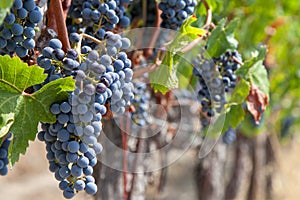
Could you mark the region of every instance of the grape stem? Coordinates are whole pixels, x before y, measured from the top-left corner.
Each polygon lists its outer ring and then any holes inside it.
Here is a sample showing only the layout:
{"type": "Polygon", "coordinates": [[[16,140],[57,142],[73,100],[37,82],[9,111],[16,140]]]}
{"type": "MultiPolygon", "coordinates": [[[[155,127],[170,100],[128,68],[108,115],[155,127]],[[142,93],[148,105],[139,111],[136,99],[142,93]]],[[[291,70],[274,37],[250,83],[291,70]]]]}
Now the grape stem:
{"type": "MultiPolygon", "coordinates": [[[[150,49],[155,46],[156,41],[159,36],[160,32],[161,29],[157,28],[152,36],[151,41],[150,39],[149,47],[151,48],[147,48],[145,51],[145,57],[148,58],[153,55],[153,49],[150,49]]],[[[160,25],[162,21],[161,17],[160,16],[162,12],[158,7],[158,4],[156,3],[155,2],[156,18],[155,27],[160,27],[160,25]]],[[[146,22],[145,20],[144,22],[146,22]]]]}
{"type": "Polygon", "coordinates": [[[198,38],[194,40],[186,46],[181,50],[184,54],[185,53],[189,51],[195,47],[203,38],[204,40],[204,36],[202,36],[198,37],[198,38]]]}
{"type": "Polygon", "coordinates": [[[145,74],[145,73],[149,73],[149,72],[153,71],[159,67],[161,63],[161,61],[156,61],[156,63],[151,65],[150,67],[147,67],[140,70],[135,71],[133,75],[133,79],[137,78],[145,74]]]}
{"type": "Polygon", "coordinates": [[[84,33],[80,34],[82,35],[82,38],[86,38],[90,40],[91,40],[97,44],[102,44],[103,42],[90,35],[84,33]]]}
{"type": "MultiPolygon", "coordinates": [[[[127,131],[126,133],[127,128],[127,126],[125,131],[124,130],[125,128],[124,123],[124,119],[123,117],[119,117],[120,125],[121,134],[122,140],[123,158],[123,199],[127,199],[128,194],[127,191],[127,170],[128,172],[127,165],[127,139],[128,141],[127,135],[127,131]]],[[[126,122],[126,127],[127,125],[127,123],[126,122]]]]}
{"type": "Polygon", "coordinates": [[[242,65],[244,65],[244,63],[234,56],[232,56],[233,61],[234,61],[239,64],[242,65]]]}
{"type": "MultiPolygon", "coordinates": [[[[97,44],[102,44],[102,41],[99,40],[95,38],[94,37],[84,33],[83,33],[81,34],[80,35],[80,39],[78,43],[77,44],[76,50],[77,52],[81,52],[82,40],[84,38],[90,39],[91,40],[97,44]]],[[[79,63],[81,62],[81,58],[79,55],[78,59],[79,63]]]]}
{"type": "Polygon", "coordinates": [[[61,41],[63,46],[62,48],[65,52],[66,51],[71,48],[70,46],[67,29],[64,16],[64,11],[62,6],[62,2],[59,0],[51,0],[50,3],[50,11],[54,13],[56,24],[57,29],[58,37],[61,41]]]}
{"type": "Polygon", "coordinates": [[[203,4],[206,10],[207,15],[206,16],[206,21],[204,26],[202,27],[205,28],[209,28],[212,23],[212,12],[206,0],[201,0],[201,1],[203,4]]]}

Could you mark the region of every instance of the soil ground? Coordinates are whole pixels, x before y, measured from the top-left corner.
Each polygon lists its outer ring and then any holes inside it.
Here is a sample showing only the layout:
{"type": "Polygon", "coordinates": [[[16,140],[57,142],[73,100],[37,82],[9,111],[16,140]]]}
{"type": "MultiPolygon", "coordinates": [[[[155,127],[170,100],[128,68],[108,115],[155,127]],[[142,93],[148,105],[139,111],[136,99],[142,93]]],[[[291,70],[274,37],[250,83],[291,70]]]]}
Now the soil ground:
{"type": "MultiPolygon", "coordinates": [[[[12,170],[10,170],[8,175],[4,177],[0,177],[0,200],[64,200],[62,193],[58,188],[58,183],[55,179],[52,173],[48,172],[48,164],[44,154],[46,154],[44,144],[38,141],[31,143],[26,155],[27,156],[21,156],[20,162],[18,162],[12,170]]],[[[299,154],[300,150],[300,141],[295,144],[281,149],[279,155],[278,169],[274,184],[274,200],[296,200],[300,199],[300,158],[299,154]]],[[[168,172],[168,177],[165,190],[160,197],[154,199],[173,200],[180,200],[185,199],[192,200],[196,200],[196,196],[194,180],[192,172],[196,161],[194,161],[195,152],[191,150],[182,156],[182,157],[169,167],[168,172]]],[[[73,199],[75,200],[88,200],[93,199],[82,192],[73,199]]],[[[169,154],[176,153],[176,150],[170,152],[169,154]]]]}

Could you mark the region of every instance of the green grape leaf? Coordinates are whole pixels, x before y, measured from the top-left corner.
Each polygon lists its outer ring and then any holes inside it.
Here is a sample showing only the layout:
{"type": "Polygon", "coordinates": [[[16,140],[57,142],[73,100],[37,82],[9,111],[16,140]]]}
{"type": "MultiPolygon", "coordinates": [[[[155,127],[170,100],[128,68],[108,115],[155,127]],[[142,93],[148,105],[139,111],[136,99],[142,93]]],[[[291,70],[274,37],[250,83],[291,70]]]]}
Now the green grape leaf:
{"type": "Polygon", "coordinates": [[[252,52],[252,58],[243,63],[245,64],[244,65],[236,71],[236,74],[244,79],[249,80],[251,85],[256,85],[269,99],[269,83],[267,71],[263,63],[264,60],[267,52],[267,47],[263,45],[259,47],[257,51],[252,52]]]}
{"type": "Polygon", "coordinates": [[[207,32],[206,30],[196,27],[192,26],[193,23],[197,21],[197,18],[194,16],[190,16],[182,25],[179,31],[181,34],[186,35],[184,34],[189,34],[195,38],[197,38],[197,37],[205,35],[207,32]]]}
{"type": "Polygon", "coordinates": [[[3,1],[0,1],[0,7],[1,9],[5,9],[10,8],[13,4],[14,0],[7,0],[3,1]]]}
{"type": "Polygon", "coordinates": [[[252,56],[251,59],[247,60],[241,68],[237,70],[236,74],[246,80],[250,82],[250,90],[249,94],[247,98],[247,106],[249,111],[254,117],[256,123],[259,123],[262,114],[265,110],[269,102],[269,83],[267,71],[263,63],[265,57],[267,52],[266,46],[260,46],[257,51],[252,52],[252,56]]]}
{"type": "Polygon", "coordinates": [[[4,9],[0,8],[0,24],[2,24],[6,16],[6,15],[9,11],[9,9],[4,9]]]}
{"type": "Polygon", "coordinates": [[[192,24],[193,23],[197,20],[197,18],[193,16],[190,16],[182,25],[180,29],[176,34],[173,40],[169,46],[168,45],[168,50],[175,53],[180,51],[190,43],[194,40],[202,36],[206,35],[207,31],[203,29],[197,27],[193,27],[192,24]]]}
{"type": "Polygon", "coordinates": [[[199,48],[197,49],[193,49],[190,51],[182,55],[181,56],[178,52],[178,65],[177,70],[178,84],[179,88],[184,89],[185,89],[191,86],[192,87],[194,87],[198,79],[194,76],[193,75],[193,69],[192,60],[196,57],[199,52],[199,48]]]}
{"type": "Polygon", "coordinates": [[[244,119],[245,112],[243,108],[242,104],[237,104],[239,105],[234,105],[230,106],[230,108],[228,112],[226,113],[226,117],[224,127],[222,133],[223,133],[231,126],[232,128],[236,128],[244,119]]]}
{"type": "Polygon", "coordinates": [[[269,98],[269,83],[267,71],[264,65],[263,66],[263,61],[259,61],[256,63],[250,68],[249,72],[250,78],[250,82],[255,85],[269,98]]]}
{"type": "Polygon", "coordinates": [[[237,48],[238,44],[237,40],[234,37],[234,31],[237,26],[238,22],[237,20],[234,20],[229,23],[227,27],[225,27],[226,21],[226,19],[221,19],[223,20],[220,20],[217,26],[211,33],[207,41],[207,51],[209,56],[212,57],[218,57],[222,54],[228,50],[233,50],[237,48]]]}
{"type": "Polygon", "coordinates": [[[1,1],[0,2],[0,24],[2,24],[3,20],[4,20],[6,15],[10,10],[10,8],[13,4],[14,0],[3,0],[1,1]]]}
{"type": "Polygon", "coordinates": [[[158,69],[157,69],[149,74],[151,85],[155,92],[160,92],[164,94],[171,89],[178,87],[178,80],[177,73],[178,63],[180,59],[185,57],[181,54],[181,50],[191,42],[197,38],[206,34],[206,30],[200,28],[194,27],[191,24],[197,20],[194,16],[190,16],[184,23],[181,27],[177,34],[175,35],[174,39],[167,49],[167,53],[158,69]]]}
{"type": "Polygon", "coordinates": [[[216,120],[204,131],[204,134],[208,136],[213,138],[218,136],[228,130],[229,127],[236,128],[244,119],[245,112],[241,103],[236,105],[232,105],[228,108],[225,110],[227,111],[218,116],[216,120]]]}
{"type": "Polygon", "coordinates": [[[233,91],[230,99],[229,104],[242,104],[246,99],[249,93],[250,89],[250,83],[243,79],[241,79],[236,86],[233,91]]]}
{"type": "Polygon", "coordinates": [[[244,65],[236,71],[236,73],[239,77],[240,76],[245,79],[249,79],[250,77],[249,71],[253,66],[257,65],[259,65],[254,68],[264,68],[266,67],[262,66],[262,61],[264,60],[267,53],[267,47],[264,45],[260,45],[257,50],[251,53],[251,58],[244,62],[244,65]]]}
{"type": "Polygon", "coordinates": [[[158,91],[164,94],[170,90],[168,89],[175,88],[178,86],[178,82],[176,74],[176,71],[174,71],[173,62],[173,53],[171,52],[167,52],[167,54],[164,60],[160,66],[155,70],[154,71],[149,73],[149,77],[151,85],[154,90],[154,92],[158,92],[158,91]]]}
{"type": "Polygon", "coordinates": [[[6,114],[0,114],[0,138],[1,138],[10,132],[9,131],[9,130],[12,125],[14,121],[14,113],[10,113],[6,114]]]}
{"type": "Polygon", "coordinates": [[[30,140],[33,141],[38,130],[37,129],[39,121],[50,123],[54,123],[56,119],[55,115],[51,114],[50,109],[51,104],[64,100],[68,97],[68,91],[74,90],[75,86],[75,82],[71,77],[58,79],[47,84],[38,91],[32,94],[28,94],[24,91],[29,87],[42,83],[46,77],[43,69],[37,66],[29,66],[21,61],[18,57],[11,58],[8,56],[0,56],[0,113],[5,114],[14,113],[14,120],[9,129],[9,130],[13,135],[13,139],[10,146],[9,155],[9,159],[12,166],[19,160],[20,153],[25,154],[27,148],[30,140]]]}

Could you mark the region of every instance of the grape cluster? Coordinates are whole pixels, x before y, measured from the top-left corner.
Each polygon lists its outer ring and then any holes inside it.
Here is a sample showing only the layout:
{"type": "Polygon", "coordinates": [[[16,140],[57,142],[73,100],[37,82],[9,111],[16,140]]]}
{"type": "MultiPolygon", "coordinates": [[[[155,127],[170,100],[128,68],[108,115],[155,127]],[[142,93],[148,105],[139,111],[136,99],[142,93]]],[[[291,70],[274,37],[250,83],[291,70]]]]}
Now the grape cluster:
{"type": "Polygon", "coordinates": [[[162,9],[162,13],[161,16],[162,20],[161,27],[170,29],[174,30],[178,30],[186,19],[193,14],[195,7],[197,4],[196,0],[161,0],[161,1],[158,6],[161,11],[162,9]]]}
{"type": "Polygon", "coordinates": [[[234,73],[239,67],[240,69],[240,63],[242,62],[242,58],[240,54],[239,54],[237,50],[233,50],[235,51],[228,51],[224,54],[221,55],[220,58],[215,59],[215,63],[217,63],[219,72],[222,76],[222,80],[225,88],[225,91],[228,92],[230,88],[234,88],[235,86],[236,78],[237,78],[235,74],[234,73]]]}
{"type": "MultiPolygon", "coordinates": [[[[148,0],[147,3],[147,15],[145,23],[143,20],[143,27],[152,27],[155,25],[156,19],[156,0],[148,0]]],[[[131,21],[141,19],[143,18],[143,0],[135,0],[129,5],[129,9],[131,20],[131,21]]]]}
{"type": "Polygon", "coordinates": [[[149,107],[150,95],[147,91],[147,86],[145,83],[139,82],[134,82],[134,99],[132,99],[131,104],[134,106],[135,110],[131,115],[133,122],[140,126],[145,126],[148,122],[149,119],[148,112],[149,107]]]}
{"type": "Polygon", "coordinates": [[[120,114],[124,113],[125,107],[130,105],[130,102],[133,97],[133,86],[131,82],[133,74],[131,67],[131,61],[127,58],[127,54],[123,51],[130,47],[130,40],[126,38],[123,38],[119,35],[108,31],[105,34],[105,39],[101,41],[104,43],[98,45],[96,50],[89,52],[85,61],[81,63],[75,79],[79,81],[78,84],[82,85],[81,81],[83,81],[83,88],[87,85],[91,88],[93,87],[91,93],[95,94],[95,101],[103,105],[106,103],[110,103],[110,109],[114,112],[120,114]]]}
{"type": "MultiPolygon", "coordinates": [[[[50,111],[57,116],[57,122],[54,124],[43,124],[43,131],[39,133],[40,140],[45,141],[47,145],[47,157],[50,163],[50,171],[54,172],[57,180],[61,181],[60,188],[65,191],[63,193],[66,198],[71,198],[75,195],[75,191],[85,190],[89,194],[93,194],[98,190],[93,182],[89,183],[94,165],[96,164],[96,160],[95,156],[102,152],[102,146],[97,140],[102,129],[101,118],[107,113],[106,103],[110,103],[111,110],[117,113],[123,113],[133,97],[133,87],[131,81],[133,73],[131,69],[131,62],[124,51],[131,45],[129,40],[111,32],[105,32],[105,38],[97,45],[94,51],[88,46],[82,46],[81,51],[79,53],[74,49],[70,49],[65,53],[62,49],[62,43],[57,39],[51,39],[47,47],[42,50],[42,54],[37,59],[39,65],[44,68],[48,76],[44,84],[59,78],[69,76],[73,76],[75,80],[76,89],[70,93],[68,102],[58,103],[52,105],[50,111]],[[86,156],[90,161],[82,164],[81,157],[86,156]],[[81,146],[85,147],[89,152],[81,151],[81,146]]],[[[78,45],[81,37],[76,33],[70,34],[70,41],[75,48],[78,45]]]]}
{"type": "Polygon", "coordinates": [[[35,35],[35,30],[36,24],[42,20],[42,14],[40,8],[36,6],[35,1],[33,0],[15,0],[11,9],[10,8],[10,12],[6,15],[3,23],[0,27],[0,54],[7,54],[11,55],[15,53],[20,57],[24,57],[29,53],[27,52],[35,47],[35,42],[33,38],[35,35]]]}
{"type": "Polygon", "coordinates": [[[225,99],[225,93],[222,81],[222,78],[221,78],[216,65],[213,60],[206,60],[202,61],[197,58],[193,60],[193,64],[195,68],[193,70],[194,75],[198,77],[198,81],[201,88],[198,92],[198,97],[201,103],[202,108],[202,112],[207,114],[208,117],[211,117],[215,115],[214,107],[215,109],[216,107],[217,112],[221,112],[221,110],[226,102],[225,99]]]}
{"type": "Polygon", "coordinates": [[[102,1],[98,0],[73,0],[70,8],[68,16],[69,16],[68,25],[69,32],[77,32],[81,31],[91,35],[95,35],[98,39],[102,39],[104,35],[105,31],[111,30],[115,28],[118,23],[121,28],[127,28],[130,24],[130,20],[125,14],[125,5],[129,4],[130,0],[106,0],[102,1]]]}
{"type": "Polygon", "coordinates": [[[37,58],[37,62],[40,67],[44,68],[46,74],[48,75],[46,79],[43,84],[38,85],[34,86],[34,89],[38,90],[41,86],[47,83],[60,78],[67,76],[74,75],[75,71],[78,70],[79,65],[80,65],[78,61],[77,60],[79,55],[75,49],[70,49],[65,53],[62,49],[62,44],[60,40],[56,39],[51,39],[49,42],[48,46],[43,49],[41,53],[37,58]]]}
{"type": "Polygon", "coordinates": [[[234,140],[235,142],[236,136],[236,130],[231,127],[229,127],[227,131],[226,131],[222,137],[223,142],[226,144],[231,144],[234,140]]]}
{"type": "Polygon", "coordinates": [[[0,147],[0,174],[1,176],[5,176],[8,172],[8,166],[7,166],[9,162],[8,161],[8,148],[10,144],[11,141],[10,140],[12,134],[10,134],[12,133],[8,134],[4,141],[2,143],[0,147]]]}
{"type": "Polygon", "coordinates": [[[198,97],[201,103],[203,113],[206,113],[207,117],[213,117],[216,112],[220,113],[226,103],[225,93],[230,91],[229,89],[235,87],[236,75],[233,73],[239,68],[242,61],[241,57],[237,51],[228,51],[219,57],[221,58],[216,58],[208,60],[203,58],[200,54],[192,61],[194,67],[193,74],[198,77],[198,81],[201,88],[198,92],[198,97]]]}
{"type": "MultiPolygon", "coordinates": [[[[60,104],[56,103],[52,105],[50,109],[51,113],[56,115],[57,121],[53,124],[42,123],[42,130],[38,134],[38,139],[45,142],[46,144],[47,155],[46,156],[49,162],[49,170],[55,174],[55,178],[60,181],[59,186],[62,191],[65,198],[69,199],[75,196],[76,191],[80,191],[85,190],[89,194],[94,195],[97,191],[97,187],[94,178],[92,177],[93,169],[97,162],[96,153],[93,147],[84,143],[78,135],[71,110],[71,106],[70,101],[65,101],[60,104]]],[[[102,151],[102,146],[100,147],[102,151]]]]}

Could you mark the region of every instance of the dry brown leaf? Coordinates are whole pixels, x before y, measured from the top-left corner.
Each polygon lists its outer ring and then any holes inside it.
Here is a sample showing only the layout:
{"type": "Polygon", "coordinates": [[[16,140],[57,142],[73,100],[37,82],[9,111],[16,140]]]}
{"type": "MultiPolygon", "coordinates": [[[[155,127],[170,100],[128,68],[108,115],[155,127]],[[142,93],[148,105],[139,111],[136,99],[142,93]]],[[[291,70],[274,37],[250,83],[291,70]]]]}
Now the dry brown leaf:
{"type": "Polygon", "coordinates": [[[257,86],[252,84],[247,99],[247,107],[249,111],[252,115],[253,116],[256,123],[258,125],[261,118],[262,113],[266,110],[267,105],[269,104],[269,100],[267,95],[262,92],[257,86]]]}

